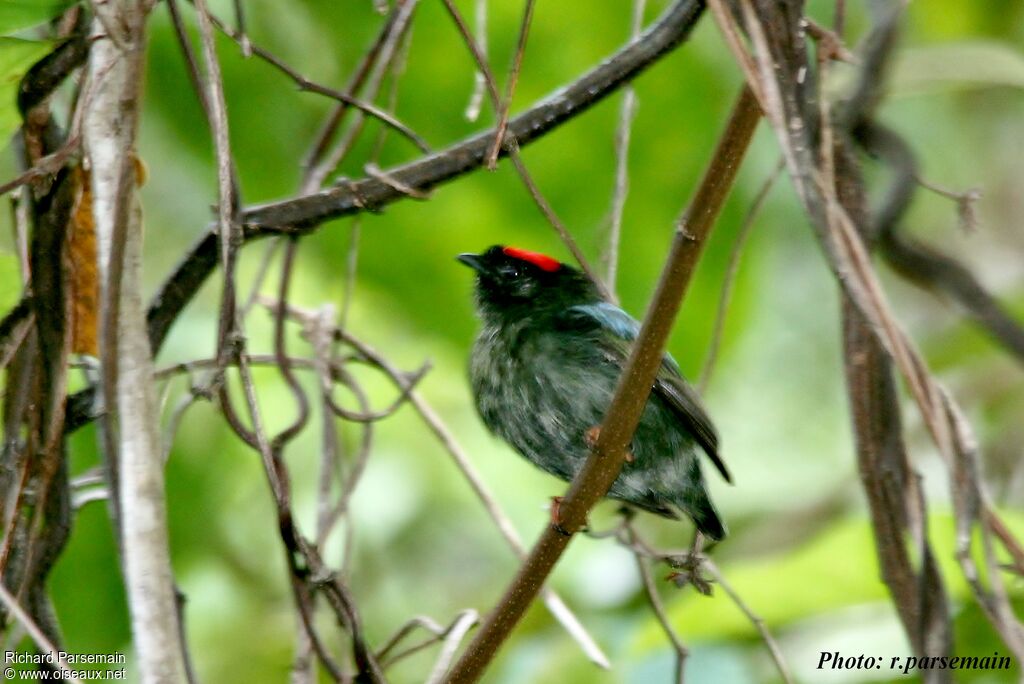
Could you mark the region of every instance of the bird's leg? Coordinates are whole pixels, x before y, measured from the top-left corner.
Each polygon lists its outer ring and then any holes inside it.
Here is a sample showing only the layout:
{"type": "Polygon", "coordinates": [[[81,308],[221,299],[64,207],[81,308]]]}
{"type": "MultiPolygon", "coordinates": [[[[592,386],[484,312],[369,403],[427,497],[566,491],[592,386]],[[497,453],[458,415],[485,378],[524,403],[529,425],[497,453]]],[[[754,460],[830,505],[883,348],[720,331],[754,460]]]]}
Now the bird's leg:
{"type": "MultiPolygon", "coordinates": [[[[584,436],[585,442],[590,449],[592,449],[596,446],[601,430],[601,425],[595,425],[587,430],[584,436]]],[[[627,448],[625,456],[625,463],[633,463],[635,459],[632,450],[627,448]]]]}
{"type": "Polygon", "coordinates": [[[687,553],[666,558],[666,562],[674,569],[666,578],[680,588],[689,584],[693,585],[696,590],[704,595],[711,595],[712,590],[711,583],[702,573],[704,556],[703,551],[704,536],[697,530],[690,548],[687,553]]]}

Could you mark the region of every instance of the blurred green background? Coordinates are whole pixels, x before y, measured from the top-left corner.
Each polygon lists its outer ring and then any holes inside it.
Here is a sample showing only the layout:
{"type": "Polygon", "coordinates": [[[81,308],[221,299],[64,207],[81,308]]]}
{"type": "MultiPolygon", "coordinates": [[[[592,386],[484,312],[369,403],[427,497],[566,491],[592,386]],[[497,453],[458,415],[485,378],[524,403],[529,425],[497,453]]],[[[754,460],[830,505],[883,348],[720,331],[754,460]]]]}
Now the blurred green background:
{"type": "MultiPolygon", "coordinates": [[[[840,363],[837,290],[785,177],[774,188],[747,245],[728,317],[719,365],[705,396],[737,483],[730,488],[711,473],[709,486],[733,534],[714,553],[727,579],[774,633],[797,679],[810,682],[896,681],[888,672],[816,670],[821,651],[904,657],[911,652],[881,584],[852,449],[840,363]]],[[[505,242],[569,258],[510,167],[504,161],[495,172],[480,171],[440,188],[428,202],[405,201],[363,217],[350,329],[408,371],[433,363],[420,388],[463,444],[525,539],[532,540],[547,521],[546,505],[565,485],[535,470],[484,431],[470,403],[464,367],[474,330],[470,274],[453,260],[455,254],[505,242]]],[[[879,116],[912,142],[927,180],[955,189],[982,188],[977,233],[959,231],[954,203],[925,191],[917,194],[906,229],[964,260],[1019,318],[1024,318],[1024,242],[1024,2],[934,0],[910,5],[897,71],[879,116]]],[[[207,682],[281,682],[289,675],[296,622],[260,458],[231,436],[210,404],[190,409],[174,441],[167,472],[173,558],[179,587],[187,595],[187,629],[198,674],[207,682]]],[[[409,406],[376,426],[374,451],[354,500],[352,554],[345,576],[360,604],[368,639],[377,645],[413,614],[448,623],[463,607],[488,611],[514,572],[517,563],[448,457],[409,406]]],[[[691,194],[740,84],[738,72],[709,16],[689,41],[636,81],[639,108],[633,132],[618,289],[625,309],[642,316],[669,244],[674,219],[691,194]]],[[[613,670],[598,671],[542,607],[532,609],[487,675],[488,682],[669,682],[674,654],[648,609],[631,556],[612,542],[579,538],[558,566],[552,582],[611,657],[613,670]]],[[[164,5],[152,12],[140,154],[150,173],[142,192],[146,229],[146,279],[151,293],[211,221],[217,181],[205,119],[191,90],[164,5]]],[[[986,480],[1011,524],[1024,533],[1022,450],[1024,439],[1024,371],[963,318],[952,304],[908,285],[880,268],[897,312],[944,383],[959,397],[982,442],[986,480]]],[[[297,90],[279,73],[222,38],[218,45],[244,202],[251,205],[295,193],[302,158],[331,102],[297,90]]],[[[605,241],[614,177],[614,137],[621,97],[616,95],[523,151],[525,161],[559,215],[595,262],[605,241]]],[[[70,544],[52,577],[52,593],[70,651],[128,651],[130,629],[105,505],[93,502],[79,512],[70,544]]],[[[383,20],[369,0],[270,2],[245,2],[251,37],[315,81],[340,88],[383,20]]],[[[462,116],[474,83],[470,60],[440,2],[424,0],[417,11],[408,63],[398,91],[397,115],[438,149],[494,122],[487,106],[476,124],[462,116]]],[[[629,3],[538,2],[513,111],[519,111],[613,52],[628,37],[629,3]]],[[[778,678],[756,630],[719,588],[710,599],[662,581],[657,577],[671,616],[689,647],[688,682],[773,682],[778,678]]],[[[701,263],[669,346],[690,377],[699,375],[729,254],[748,206],[779,157],[773,137],[762,126],[701,263]]],[[[905,429],[934,514],[930,526],[954,599],[959,655],[1006,653],[967,594],[953,555],[953,529],[945,471],[909,401],[905,429]]],[[[291,300],[304,307],[341,306],[353,219],[328,223],[301,242],[291,300]]],[[[209,357],[215,345],[218,277],[213,277],[174,327],[156,365],[209,357]]],[[[310,531],[314,518],[320,432],[316,418],[287,454],[300,522],[310,531]]],[[[522,3],[490,2],[490,58],[502,84],[513,51],[522,3]]],[[[292,420],[292,400],[276,373],[258,373],[262,406],[274,429],[292,420]]],[[[0,303],[8,305],[19,293],[8,212],[1,212],[0,303]]],[[[662,547],[684,547],[691,536],[688,527],[642,516],[639,528],[662,547]]],[[[70,453],[75,473],[97,465],[96,434],[90,426],[73,436],[70,453]]],[[[394,682],[420,682],[437,652],[430,648],[390,671],[394,682]]],[[[257,309],[247,325],[251,352],[270,350],[270,317],[257,309]]],[[[379,128],[372,121],[342,174],[358,178],[379,128]]],[[[405,140],[388,136],[380,166],[406,161],[418,154],[405,140]]],[[[363,373],[375,407],[387,406],[395,391],[381,376],[363,373]]],[[[245,249],[239,282],[251,283],[267,244],[245,249]]],[[[1011,673],[960,672],[956,681],[1010,682],[1021,676],[1017,663],[1011,673]]],[[[868,25],[862,3],[849,3],[851,45],[868,25]]],[[[604,504],[592,515],[595,528],[614,524],[614,505],[604,504]]],[[[187,388],[181,377],[169,388],[164,419],[187,388]]],[[[829,24],[832,2],[810,2],[810,15],[829,24]]],[[[10,146],[0,160],[4,180],[16,172],[10,146]]],[[[230,21],[230,2],[220,0],[211,7],[230,21]]],[[[341,433],[352,448],[359,432],[344,424],[341,433]]],[[[289,344],[296,355],[309,353],[297,334],[289,344]]],[[[339,563],[341,543],[329,545],[327,560],[339,563]]],[[[1024,596],[1021,581],[1007,578],[1016,597],[1024,596]]],[[[651,2],[647,22],[667,4],[651,2]]]]}

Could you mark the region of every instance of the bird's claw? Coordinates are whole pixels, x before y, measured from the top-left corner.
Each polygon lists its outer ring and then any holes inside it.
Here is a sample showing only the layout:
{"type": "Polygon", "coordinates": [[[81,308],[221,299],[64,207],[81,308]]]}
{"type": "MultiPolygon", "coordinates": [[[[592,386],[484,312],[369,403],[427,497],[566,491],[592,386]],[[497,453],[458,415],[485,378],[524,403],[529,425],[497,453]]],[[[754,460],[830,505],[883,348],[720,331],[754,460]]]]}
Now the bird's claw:
{"type": "Polygon", "coordinates": [[[690,583],[699,593],[708,596],[712,594],[712,583],[703,573],[703,554],[696,552],[691,552],[685,554],[668,558],[667,562],[674,570],[666,576],[666,580],[673,582],[680,589],[690,583]]]}

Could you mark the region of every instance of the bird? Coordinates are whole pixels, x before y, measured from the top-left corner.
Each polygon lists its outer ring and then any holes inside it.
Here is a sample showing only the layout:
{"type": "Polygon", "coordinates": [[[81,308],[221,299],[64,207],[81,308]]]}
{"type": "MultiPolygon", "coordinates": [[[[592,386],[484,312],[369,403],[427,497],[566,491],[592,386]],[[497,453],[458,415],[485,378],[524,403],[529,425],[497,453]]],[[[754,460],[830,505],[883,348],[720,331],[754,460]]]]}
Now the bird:
{"type": "MultiPolygon", "coordinates": [[[[480,253],[462,253],[456,259],[475,271],[475,305],[481,324],[470,354],[469,375],[474,402],[484,425],[537,467],[568,482],[578,473],[590,452],[640,326],[634,318],[604,298],[589,275],[550,256],[511,246],[495,245],[480,253]]],[[[728,532],[707,491],[697,450],[702,451],[728,483],[733,480],[719,453],[719,437],[696,391],[684,379],[676,362],[666,353],[621,470],[606,496],[667,518],[689,517],[703,536],[717,542],[728,532]]]]}

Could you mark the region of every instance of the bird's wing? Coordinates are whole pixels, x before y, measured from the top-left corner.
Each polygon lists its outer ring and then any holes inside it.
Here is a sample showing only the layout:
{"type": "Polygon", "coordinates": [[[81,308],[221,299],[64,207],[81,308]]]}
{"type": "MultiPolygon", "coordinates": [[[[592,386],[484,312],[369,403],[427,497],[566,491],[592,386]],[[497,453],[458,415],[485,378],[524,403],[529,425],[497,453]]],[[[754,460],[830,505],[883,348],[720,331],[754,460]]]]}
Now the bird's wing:
{"type": "MultiPolygon", "coordinates": [[[[666,354],[662,360],[662,366],[655,380],[653,391],[666,401],[694,437],[726,481],[732,483],[732,478],[718,451],[718,435],[697,394],[681,375],[679,367],[670,355],[666,354]]],[[[608,343],[608,335],[599,335],[599,343],[620,363],[624,363],[629,352],[629,345],[639,334],[639,323],[621,309],[608,302],[571,306],[560,318],[559,322],[562,327],[580,332],[608,332],[622,344],[608,343]]]]}

